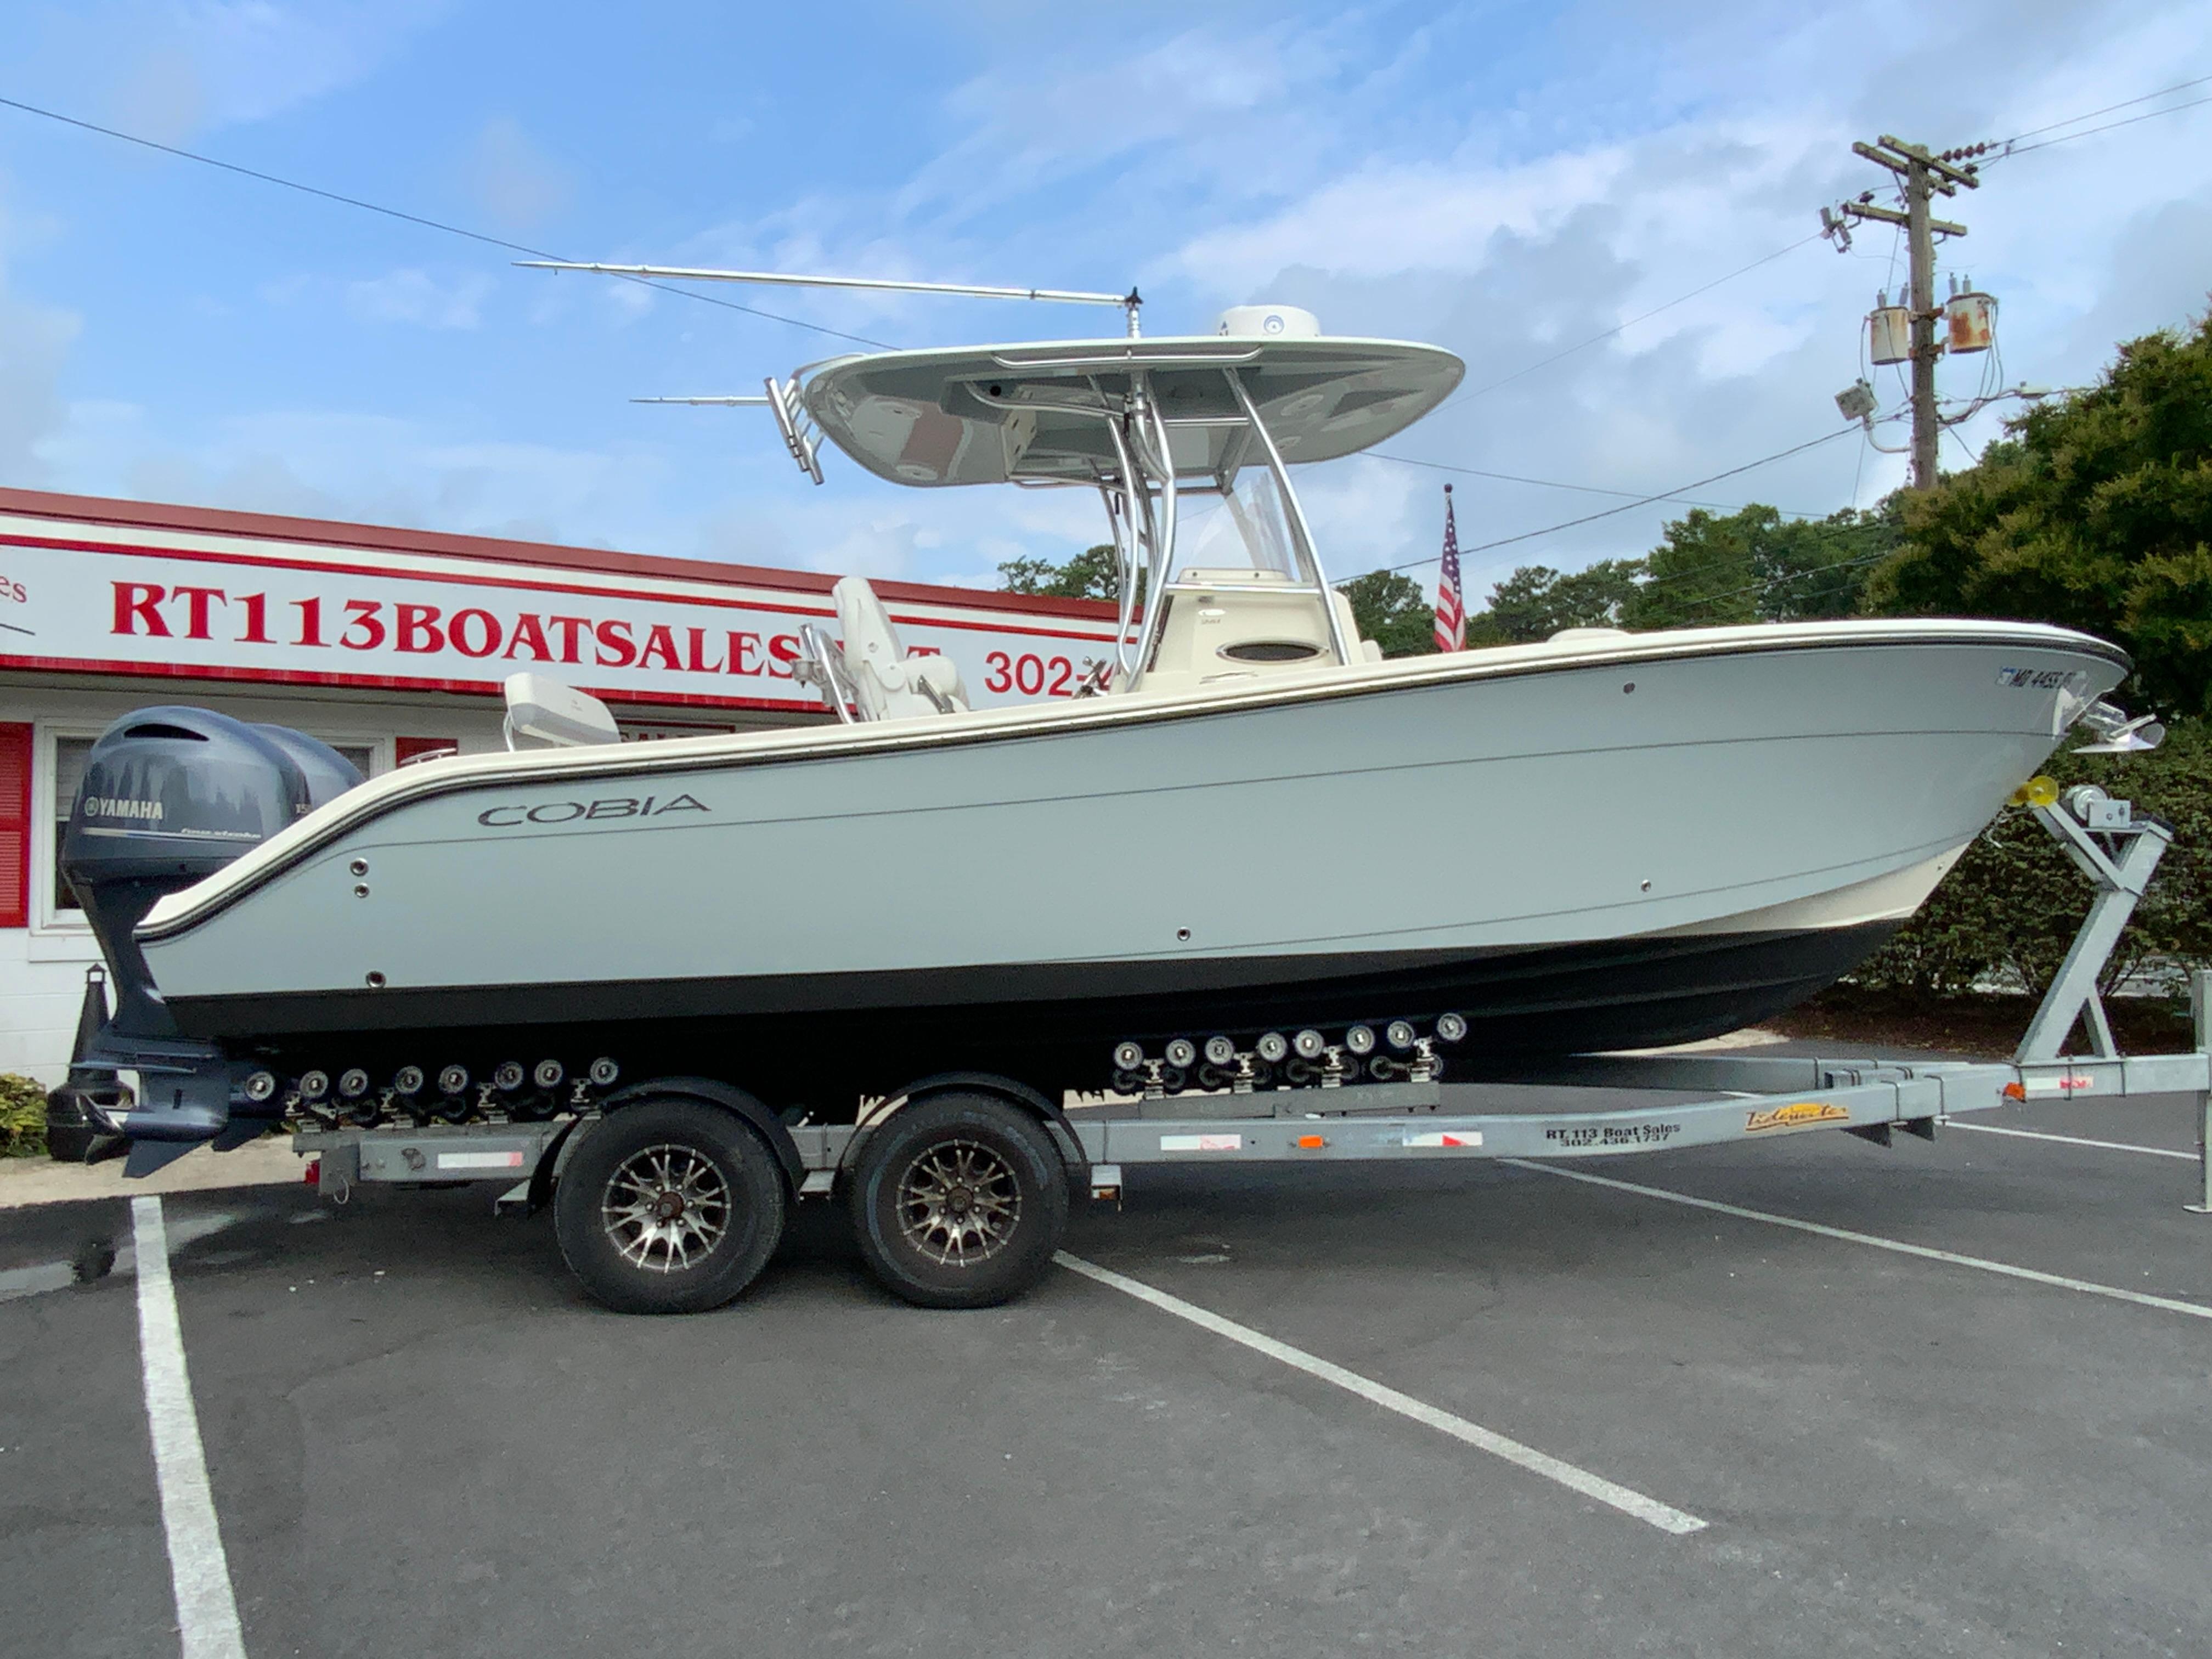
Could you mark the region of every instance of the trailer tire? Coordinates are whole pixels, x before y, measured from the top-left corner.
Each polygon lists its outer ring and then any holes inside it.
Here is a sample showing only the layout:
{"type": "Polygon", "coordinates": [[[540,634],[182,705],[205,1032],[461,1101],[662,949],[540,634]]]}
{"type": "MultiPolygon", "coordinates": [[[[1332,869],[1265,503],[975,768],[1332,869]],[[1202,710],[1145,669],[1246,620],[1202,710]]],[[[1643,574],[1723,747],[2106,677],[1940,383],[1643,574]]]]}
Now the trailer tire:
{"type": "Polygon", "coordinates": [[[743,1292],[764,1267],[781,1239],[787,1208],[784,1177],[773,1152],[757,1132],[729,1111],[687,1099],[650,1100],[617,1110],[581,1138],[561,1174],[553,1200],[556,1234],[565,1261],[591,1296],[611,1309],[623,1313],[674,1314],[705,1311],[724,1305],[743,1292]]]}
{"type": "Polygon", "coordinates": [[[963,1091],[937,1096],[905,1109],[869,1135],[847,1191],[858,1248],[872,1272],[890,1292],[915,1305],[937,1309],[970,1309],[998,1305],[1029,1289],[1047,1270],[1065,1232],[1070,1200],[1061,1157],[1043,1127],[1030,1114],[988,1094],[963,1091]]]}

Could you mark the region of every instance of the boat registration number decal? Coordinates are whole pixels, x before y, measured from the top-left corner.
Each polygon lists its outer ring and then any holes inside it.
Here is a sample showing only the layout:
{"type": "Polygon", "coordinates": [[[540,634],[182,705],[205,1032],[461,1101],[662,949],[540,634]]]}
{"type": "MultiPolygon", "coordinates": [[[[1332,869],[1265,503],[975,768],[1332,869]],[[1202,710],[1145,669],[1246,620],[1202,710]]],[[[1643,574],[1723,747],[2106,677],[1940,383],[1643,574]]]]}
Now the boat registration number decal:
{"type": "Polygon", "coordinates": [[[1638,1146],[1663,1144],[1680,1133],[1680,1124],[1671,1122],[1651,1122],[1624,1125],[1577,1125],[1547,1128],[1545,1137],[1549,1143],[1572,1147],[1638,1146]]]}
{"type": "Polygon", "coordinates": [[[1747,1133],[1850,1121],[1850,1114],[1847,1108],[1831,1103],[1806,1101],[1748,1114],[1747,1133]]]}
{"type": "Polygon", "coordinates": [[[2074,676],[2063,670],[2007,666],[1998,669],[1996,682],[1998,685],[2030,690],[2055,690],[2067,684],[2074,676]]]}
{"type": "Polygon", "coordinates": [[[1235,1133],[1204,1133],[1186,1135],[1163,1135],[1158,1144],[1162,1152],[1231,1152],[1241,1150],[1243,1146],[1243,1136],[1235,1133]]]}

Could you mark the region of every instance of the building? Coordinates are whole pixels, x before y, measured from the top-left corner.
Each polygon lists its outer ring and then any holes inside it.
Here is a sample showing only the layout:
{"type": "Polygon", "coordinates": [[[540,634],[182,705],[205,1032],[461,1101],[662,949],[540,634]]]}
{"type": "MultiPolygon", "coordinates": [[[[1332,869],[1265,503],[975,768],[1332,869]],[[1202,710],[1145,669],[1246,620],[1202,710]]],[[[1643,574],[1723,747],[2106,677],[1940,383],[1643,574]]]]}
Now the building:
{"type": "MultiPolygon", "coordinates": [[[[152,703],[190,702],[250,720],[290,725],[331,743],[370,775],[434,752],[501,748],[503,677],[525,667],[554,676],[605,700],[631,741],[831,719],[812,689],[793,680],[799,629],[811,621],[835,626],[829,575],[381,527],[0,489],[0,1069],[57,1082],[65,1069],[86,971],[99,953],[58,867],[58,844],[87,752],[110,721],[152,703]]],[[[1095,604],[884,581],[876,585],[909,646],[952,656],[978,706],[1071,695],[1086,662],[1110,652],[1112,610],[1095,604]]]]}

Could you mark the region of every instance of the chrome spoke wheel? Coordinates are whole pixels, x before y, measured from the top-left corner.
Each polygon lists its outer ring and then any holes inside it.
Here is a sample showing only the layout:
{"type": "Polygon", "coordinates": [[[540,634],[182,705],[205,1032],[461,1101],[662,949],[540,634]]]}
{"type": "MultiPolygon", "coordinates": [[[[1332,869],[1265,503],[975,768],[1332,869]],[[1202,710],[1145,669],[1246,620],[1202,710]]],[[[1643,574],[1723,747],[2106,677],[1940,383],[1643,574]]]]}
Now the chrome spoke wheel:
{"type": "Polygon", "coordinates": [[[640,1149],[623,1160],[607,1179],[601,1198],[600,1221],[609,1241],[623,1259],[638,1268],[671,1273],[694,1266],[713,1254],[730,1233],[733,1206],[729,1184],[715,1164],[694,1147],[663,1142],[640,1149]]]}
{"type": "Polygon", "coordinates": [[[1006,1246],[1014,1234],[1022,1209],[1019,1186],[1014,1170],[998,1152],[977,1140],[938,1141],[913,1159],[900,1180],[896,1199],[898,1225],[908,1247],[940,1266],[962,1266],[988,1260],[1006,1246]]]}

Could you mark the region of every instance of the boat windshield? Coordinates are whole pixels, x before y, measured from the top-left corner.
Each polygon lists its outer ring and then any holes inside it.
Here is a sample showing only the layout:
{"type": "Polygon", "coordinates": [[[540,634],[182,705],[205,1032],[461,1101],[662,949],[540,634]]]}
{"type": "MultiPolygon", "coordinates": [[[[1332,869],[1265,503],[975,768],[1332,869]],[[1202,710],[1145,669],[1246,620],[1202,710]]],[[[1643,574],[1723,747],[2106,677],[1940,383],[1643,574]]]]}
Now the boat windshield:
{"type": "Polygon", "coordinates": [[[1231,490],[1221,495],[1184,494],[1182,500],[1182,523],[1177,536],[1177,568],[1212,570],[1254,568],[1295,580],[1299,574],[1288,512],[1275,476],[1266,467],[1247,466],[1240,471],[1231,490]]]}

